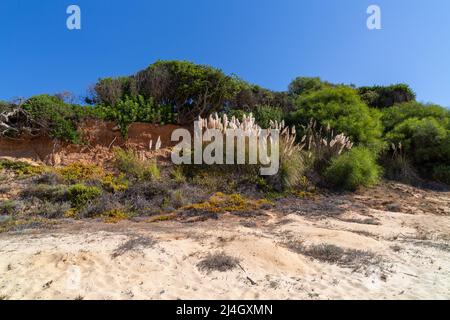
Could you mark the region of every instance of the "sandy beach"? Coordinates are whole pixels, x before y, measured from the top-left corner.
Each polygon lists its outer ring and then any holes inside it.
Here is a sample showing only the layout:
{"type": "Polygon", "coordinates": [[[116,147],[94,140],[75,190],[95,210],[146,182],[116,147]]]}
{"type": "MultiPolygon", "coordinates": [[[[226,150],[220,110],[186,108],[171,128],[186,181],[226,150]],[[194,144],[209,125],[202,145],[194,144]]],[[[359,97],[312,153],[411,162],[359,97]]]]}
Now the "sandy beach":
{"type": "MultiPolygon", "coordinates": [[[[0,295],[4,299],[450,299],[450,215],[423,212],[411,213],[387,211],[370,208],[358,212],[356,202],[348,202],[349,206],[338,215],[324,214],[314,215],[300,211],[288,214],[271,210],[258,217],[246,218],[225,214],[218,219],[192,223],[184,221],[123,221],[110,225],[100,221],[65,221],[49,229],[0,234],[0,295]],[[331,245],[348,250],[354,250],[364,258],[363,252],[370,253],[370,259],[355,259],[353,265],[343,265],[339,262],[326,261],[298,250],[321,244],[331,245]],[[237,267],[224,272],[203,270],[199,264],[204,258],[213,253],[225,254],[238,259],[237,267]]],[[[441,203],[445,211],[450,194],[443,193],[434,203],[441,203]]],[[[337,195],[327,199],[344,203],[347,199],[337,195]]],[[[404,204],[413,204],[412,199],[404,198],[404,204]]]]}

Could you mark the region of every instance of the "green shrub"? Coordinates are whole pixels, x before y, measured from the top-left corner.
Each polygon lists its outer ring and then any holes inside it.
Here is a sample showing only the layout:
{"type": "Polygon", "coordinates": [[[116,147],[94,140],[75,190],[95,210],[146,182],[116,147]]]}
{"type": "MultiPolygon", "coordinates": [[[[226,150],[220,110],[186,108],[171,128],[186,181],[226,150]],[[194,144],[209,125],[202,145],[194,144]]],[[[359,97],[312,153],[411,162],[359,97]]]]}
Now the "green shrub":
{"type": "Polygon", "coordinates": [[[79,143],[81,139],[77,130],[77,123],[82,119],[92,114],[92,109],[90,108],[65,103],[57,97],[48,95],[40,95],[29,98],[23,105],[23,108],[29,116],[33,123],[37,123],[39,125],[39,129],[46,131],[51,137],[74,143],[79,143]]]}
{"type": "Polygon", "coordinates": [[[433,171],[433,178],[436,180],[447,184],[450,185],[450,165],[442,165],[435,167],[433,171]]]}
{"type": "Polygon", "coordinates": [[[157,124],[164,124],[175,123],[177,114],[173,112],[172,107],[165,105],[156,105],[151,97],[147,99],[140,95],[133,98],[126,96],[118,100],[112,105],[100,105],[95,108],[96,114],[102,118],[117,122],[120,128],[123,137],[127,137],[129,125],[135,122],[143,122],[157,124]]]}
{"type": "Polygon", "coordinates": [[[115,160],[115,164],[118,169],[127,175],[136,179],[139,180],[145,179],[150,180],[156,180],[160,178],[160,172],[158,167],[156,161],[144,160],[140,159],[137,153],[133,149],[128,150],[124,150],[119,148],[114,148],[115,160]]]}
{"type": "Polygon", "coordinates": [[[78,182],[82,182],[90,180],[99,179],[103,177],[105,173],[101,167],[95,165],[80,163],[73,163],[63,167],[57,169],[57,173],[66,181],[70,183],[78,182]]]}
{"type": "MultiPolygon", "coordinates": [[[[305,173],[308,168],[305,158],[307,157],[301,150],[296,150],[289,155],[290,156],[281,157],[280,165],[281,185],[283,190],[288,190],[300,186],[304,178],[305,173]]],[[[281,144],[281,148],[283,147],[281,144]]],[[[280,189],[277,191],[281,191],[280,189]]],[[[277,188],[274,189],[277,190],[277,188]]]]}
{"type": "Polygon", "coordinates": [[[75,208],[81,208],[89,202],[89,201],[94,199],[101,195],[102,191],[98,188],[93,186],[88,186],[81,184],[75,184],[68,189],[68,198],[69,200],[75,208]]]}
{"type": "Polygon", "coordinates": [[[379,151],[383,145],[381,138],[382,132],[382,125],[380,119],[381,115],[377,110],[371,109],[363,103],[354,89],[346,87],[337,87],[335,88],[327,88],[312,92],[297,98],[295,103],[297,110],[290,114],[289,121],[298,128],[302,126],[307,126],[311,119],[317,120],[319,126],[325,127],[329,126],[335,130],[335,133],[343,133],[351,139],[356,144],[360,143],[374,151],[379,151]]]}
{"type": "Polygon", "coordinates": [[[450,130],[450,110],[444,108],[438,105],[424,104],[416,102],[405,103],[396,105],[390,108],[383,110],[382,119],[383,124],[385,128],[385,132],[389,132],[404,121],[413,118],[419,119],[432,118],[436,119],[442,126],[450,130]]]}
{"type": "Polygon", "coordinates": [[[24,205],[24,203],[20,201],[7,200],[5,201],[0,201],[0,215],[10,215],[17,214],[23,209],[24,205]]]}
{"type": "Polygon", "coordinates": [[[25,175],[32,175],[39,174],[45,171],[45,168],[40,166],[34,166],[28,163],[20,161],[13,161],[5,159],[1,159],[0,162],[0,170],[3,169],[10,170],[14,172],[16,174],[20,176],[25,175]]]}
{"type": "Polygon", "coordinates": [[[391,144],[397,146],[401,146],[402,150],[413,166],[424,178],[431,179],[436,179],[445,182],[445,167],[450,165],[450,111],[440,106],[410,102],[397,105],[384,110],[382,119],[385,127],[385,139],[391,144]]]}
{"type": "Polygon", "coordinates": [[[240,82],[234,77],[225,75],[221,70],[205,65],[199,65],[185,61],[157,61],[146,69],[129,78],[107,79],[100,80],[95,87],[97,98],[104,105],[114,105],[120,100],[124,100],[127,95],[133,97],[140,95],[148,99],[152,97],[156,105],[167,105],[178,111],[178,120],[182,123],[190,123],[200,115],[204,116],[220,110],[233,98],[240,88],[240,82]]]}
{"type": "Polygon", "coordinates": [[[183,171],[183,167],[181,166],[176,166],[171,172],[171,176],[173,180],[177,183],[181,184],[186,182],[186,178],[183,171]]]}
{"type": "Polygon", "coordinates": [[[381,168],[377,164],[374,156],[372,152],[366,148],[362,147],[357,147],[333,159],[330,165],[325,172],[325,176],[330,183],[335,187],[351,191],[355,190],[361,186],[370,186],[376,184],[379,180],[381,172],[381,168]]]}
{"type": "Polygon", "coordinates": [[[254,115],[256,122],[260,126],[265,129],[270,128],[270,121],[277,121],[278,123],[282,121],[283,119],[283,112],[280,108],[267,105],[259,105],[255,107],[254,115]]]}
{"type": "Polygon", "coordinates": [[[386,134],[386,139],[390,142],[397,145],[400,143],[406,153],[412,160],[416,168],[425,175],[429,175],[432,171],[433,167],[440,165],[445,165],[450,163],[450,130],[448,130],[435,118],[429,117],[424,119],[410,118],[400,123],[392,130],[386,134]]]}

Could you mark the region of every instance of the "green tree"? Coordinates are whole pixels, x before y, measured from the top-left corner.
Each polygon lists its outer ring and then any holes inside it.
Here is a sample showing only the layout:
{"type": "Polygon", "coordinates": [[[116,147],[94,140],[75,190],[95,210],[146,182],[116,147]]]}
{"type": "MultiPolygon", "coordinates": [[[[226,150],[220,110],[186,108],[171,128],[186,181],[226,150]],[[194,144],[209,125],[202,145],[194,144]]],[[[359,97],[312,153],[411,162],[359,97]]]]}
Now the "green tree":
{"type": "Polygon", "coordinates": [[[358,91],[363,101],[373,108],[387,108],[399,103],[409,102],[415,100],[415,94],[408,85],[404,84],[394,84],[396,85],[384,86],[360,87],[358,91]]]}

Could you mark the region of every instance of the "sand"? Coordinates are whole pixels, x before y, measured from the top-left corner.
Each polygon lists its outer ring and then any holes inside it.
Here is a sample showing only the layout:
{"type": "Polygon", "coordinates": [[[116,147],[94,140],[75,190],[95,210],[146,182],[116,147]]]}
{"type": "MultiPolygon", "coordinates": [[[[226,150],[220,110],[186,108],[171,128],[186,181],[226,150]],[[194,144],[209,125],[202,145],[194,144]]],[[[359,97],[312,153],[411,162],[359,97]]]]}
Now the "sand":
{"type": "MultiPolygon", "coordinates": [[[[34,230],[0,235],[0,296],[4,299],[450,299],[450,216],[422,212],[416,214],[369,209],[362,217],[361,212],[348,210],[338,216],[313,217],[298,213],[287,214],[272,210],[260,217],[244,218],[226,214],[215,220],[192,223],[181,221],[168,221],[155,223],[123,221],[116,224],[88,221],[67,221],[50,230],[34,230]],[[368,251],[380,258],[379,262],[354,268],[317,260],[295,251],[286,245],[290,242],[302,243],[306,246],[323,243],[336,245],[341,248],[368,251]],[[201,270],[197,265],[208,253],[223,252],[240,260],[239,267],[225,272],[201,270]],[[376,218],[376,224],[361,221],[368,215],[376,218]],[[124,245],[130,240],[137,239],[132,247],[124,245]]],[[[443,205],[447,205],[448,198],[442,198],[443,205]]]]}

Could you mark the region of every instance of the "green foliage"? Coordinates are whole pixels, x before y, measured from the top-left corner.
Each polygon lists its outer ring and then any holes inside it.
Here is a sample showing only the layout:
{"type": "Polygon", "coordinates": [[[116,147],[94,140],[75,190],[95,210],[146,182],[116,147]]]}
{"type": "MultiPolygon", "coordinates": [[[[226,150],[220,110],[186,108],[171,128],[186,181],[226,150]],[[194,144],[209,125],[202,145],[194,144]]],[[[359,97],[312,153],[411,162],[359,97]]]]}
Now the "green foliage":
{"type": "Polygon", "coordinates": [[[445,126],[436,119],[431,117],[421,119],[415,118],[407,119],[395,126],[394,129],[386,134],[387,140],[395,144],[401,144],[406,153],[410,156],[415,166],[423,173],[431,172],[433,167],[437,165],[450,163],[450,130],[447,130],[445,126]]]}
{"type": "Polygon", "coordinates": [[[296,77],[289,85],[288,92],[292,95],[301,95],[321,90],[328,87],[332,86],[330,83],[322,81],[319,77],[296,77]]]}
{"type": "Polygon", "coordinates": [[[109,173],[110,174],[107,174],[101,179],[102,185],[107,191],[116,192],[127,190],[129,186],[129,184],[124,175],[122,174],[115,176],[114,175],[109,173]]]}
{"type": "Polygon", "coordinates": [[[281,157],[280,169],[281,181],[283,190],[289,190],[294,188],[300,186],[304,178],[305,171],[307,170],[306,156],[303,152],[299,150],[295,150],[292,154],[287,157],[281,157]]]}
{"type": "Polygon", "coordinates": [[[354,89],[347,87],[337,87],[335,88],[327,88],[312,92],[306,94],[297,98],[295,103],[297,110],[292,113],[289,117],[289,121],[297,127],[306,126],[310,121],[310,119],[315,119],[319,125],[325,127],[329,126],[335,130],[335,133],[343,133],[350,138],[353,143],[360,143],[375,151],[379,151],[382,147],[381,134],[382,136],[382,127],[380,119],[381,115],[377,110],[371,110],[363,103],[354,89]]]}
{"type": "Polygon", "coordinates": [[[98,179],[104,176],[105,174],[102,168],[95,165],[80,163],[73,163],[66,166],[57,169],[57,173],[67,182],[72,183],[79,182],[83,182],[91,180],[98,179]]]}
{"type": "Polygon", "coordinates": [[[383,110],[382,121],[385,128],[385,132],[389,132],[402,122],[408,119],[413,118],[421,119],[428,118],[434,118],[445,127],[450,130],[450,110],[444,108],[438,105],[424,104],[416,102],[409,102],[396,105],[390,108],[383,110]]]}
{"type": "Polygon", "coordinates": [[[186,178],[184,174],[182,166],[176,166],[171,172],[171,176],[173,180],[177,183],[181,184],[186,182],[186,178]]]}
{"type": "Polygon", "coordinates": [[[134,178],[138,180],[158,180],[160,177],[160,172],[158,167],[155,161],[142,160],[134,150],[125,150],[118,148],[114,148],[115,158],[115,164],[117,168],[128,176],[134,178]]]}
{"type": "Polygon", "coordinates": [[[155,105],[152,98],[145,98],[141,95],[133,98],[126,96],[121,99],[119,99],[112,105],[98,105],[95,109],[97,115],[108,120],[116,121],[120,127],[122,135],[126,138],[128,131],[129,125],[135,122],[144,122],[156,124],[162,124],[162,125],[175,122],[177,114],[173,112],[172,107],[167,105],[155,105]]]}
{"type": "Polygon", "coordinates": [[[399,103],[409,102],[415,100],[415,93],[411,90],[409,86],[405,84],[395,84],[397,85],[383,86],[363,87],[357,88],[362,100],[372,108],[387,108],[399,103]]]}
{"type": "Polygon", "coordinates": [[[166,105],[178,111],[178,120],[182,123],[188,123],[192,121],[199,115],[203,116],[219,110],[225,106],[226,102],[231,100],[239,90],[241,82],[233,77],[227,76],[220,70],[206,65],[198,65],[184,61],[158,61],[130,78],[106,79],[101,80],[95,87],[98,99],[102,104],[113,105],[127,96],[135,97],[139,94],[148,99],[152,97],[156,105],[166,105]]]}
{"type": "Polygon", "coordinates": [[[439,165],[433,169],[433,178],[436,180],[447,184],[450,185],[450,165],[439,165]]]}
{"type": "Polygon", "coordinates": [[[28,163],[20,161],[13,161],[6,159],[1,159],[0,162],[0,170],[3,169],[11,170],[12,171],[16,174],[20,176],[25,175],[33,175],[41,173],[45,171],[45,168],[40,166],[33,166],[28,163]]]}
{"type": "Polygon", "coordinates": [[[429,179],[436,179],[445,183],[446,179],[445,167],[450,166],[450,111],[440,106],[410,102],[393,106],[393,107],[383,110],[382,120],[385,127],[385,139],[391,144],[397,146],[401,146],[402,150],[409,159],[411,163],[422,176],[429,179]]]}
{"type": "Polygon", "coordinates": [[[330,183],[334,186],[346,190],[353,191],[362,186],[370,186],[376,184],[379,180],[381,172],[381,168],[376,163],[375,157],[369,149],[362,147],[357,147],[333,159],[330,165],[325,172],[325,176],[330,183]]]}
{"type": "Polygon", "coordinates": [[[45,95],[40,95],[29,98],[23,105],[23,111],[24,109],[33,123],[38,125],[41,129],[47,132],[51,137],[56,138],[70,142],[76,143],[80,143],[80,137],[77,131],[77,123],[83,118],[92,115],[92,109],[88,107],[84,107],[65,103],[55,96],[45,95]]]}
{"type": "Polygon", "coordinates": [[[68,198],[74,208],[81,208],[85,205],[90,201],[100,196],[102,192],[99,188],[92,186],[87,186],[83,184],[76,184],[69,187],[68,192],[68,198]]]}
{"type": "Polygon", "coordinates": [[[266,129],[270,127],[270,120],[275,121],[281,122],[283,119],[283,112],[280,108],[267,105],[257,105],[254,114],[255,119],[259,126],[266,129]]]}

